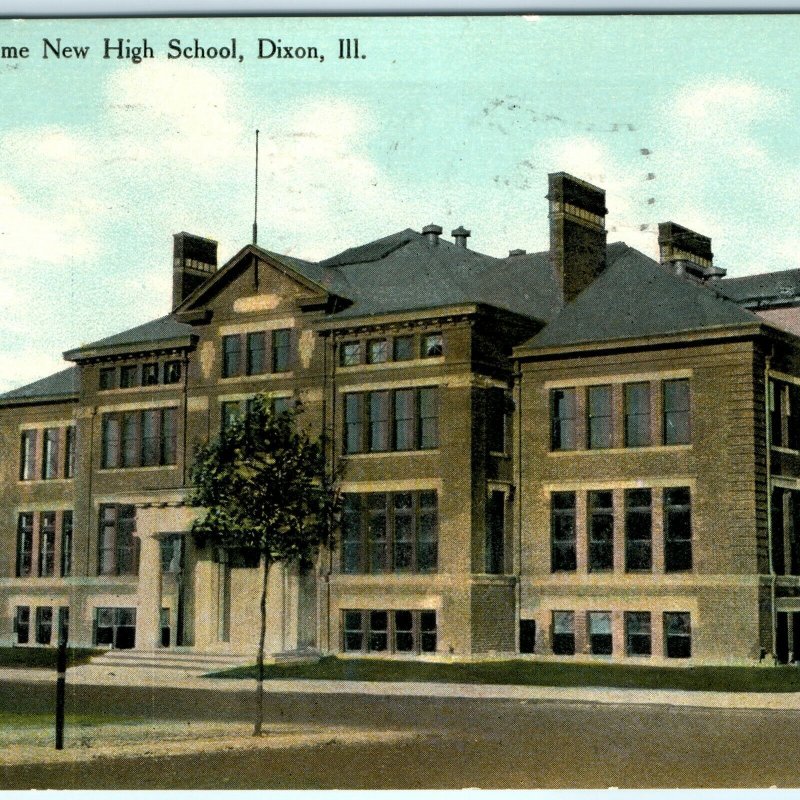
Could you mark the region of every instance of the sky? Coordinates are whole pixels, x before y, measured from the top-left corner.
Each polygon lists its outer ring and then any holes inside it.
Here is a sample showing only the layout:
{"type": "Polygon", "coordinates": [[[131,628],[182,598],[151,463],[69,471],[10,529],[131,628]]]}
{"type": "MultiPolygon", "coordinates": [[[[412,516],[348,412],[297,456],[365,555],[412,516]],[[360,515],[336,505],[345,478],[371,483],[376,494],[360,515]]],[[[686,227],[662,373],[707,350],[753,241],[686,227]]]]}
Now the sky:
{"type": "Polygon", "coordinates": [[[607,190],[609,241],[621,240],[657,258],[657,224],[670,219],[711,237],[716,262],[732,276],[800,267],[800,16],[715,16],[536,16],[389,18],[0,20],[0,46],[30,47],[29,59],[0,58],[0,392],[30,382],[64,367],[62,352],[170,312],[172,233],[185,230],[218,240],[221,264],[252,239],[254,131],[260,129],[258,244],[270,250],[315,260],[402,229],[439,223],[446,233],[462,224],[472,231],[471,248],[501,257],[514,248],[547,250],[547,173],[564,169],[607,190]],[[238,60],[166,59],[170,39],[192,47],[195,38],[205,47],[237,45],[238,60]],[[258,39],[271,39],[291,48],[314,46],[326,59],[258,59],[258,39]],[[103,57],[104,38],[150,44],[156,57],[141,62],[103,57]],[[63,46],[90,46],[86,58],[42,58],[44,37],[63,46]],[[338,60],[338,39],[358,39],[362,59],[338,60]]]}

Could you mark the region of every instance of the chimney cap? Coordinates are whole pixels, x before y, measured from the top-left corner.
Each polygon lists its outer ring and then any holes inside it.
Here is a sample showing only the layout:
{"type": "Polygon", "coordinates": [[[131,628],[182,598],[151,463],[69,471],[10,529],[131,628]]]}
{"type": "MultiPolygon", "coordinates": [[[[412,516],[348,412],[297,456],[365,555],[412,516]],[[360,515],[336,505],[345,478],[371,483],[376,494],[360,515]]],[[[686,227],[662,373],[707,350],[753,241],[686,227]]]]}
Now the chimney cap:
{"type": "Polygon", "coordinates": [[[513,249],[509,251],[509,257],[513,257],[522,256],[527,254],[527,251],[524,249],[513,249]]]}
{"type": "Polygon", "coordinates": [[[432,223],[426,226],[422,229],[422,233],[426,235],[432,234],[437,236],[441,235],[443,228],[440,226],[432,223]]]}
{"type": "Polygon", "coordinates": [[[452,237],[467,237],[471,236],[471,231],[461,226],[458,227],[451,232],[452,237]]]}

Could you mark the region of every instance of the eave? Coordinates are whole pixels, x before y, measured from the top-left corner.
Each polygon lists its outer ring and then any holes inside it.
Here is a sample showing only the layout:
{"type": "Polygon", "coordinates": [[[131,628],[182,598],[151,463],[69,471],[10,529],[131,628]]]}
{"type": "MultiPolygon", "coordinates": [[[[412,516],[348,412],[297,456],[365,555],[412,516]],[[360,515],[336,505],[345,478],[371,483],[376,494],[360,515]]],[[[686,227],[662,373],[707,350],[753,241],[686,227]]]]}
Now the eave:
{"type": "Polygon", "coordinates": [[[158,341],[136,342],[93,348],[78,348],[64,352],[63,357],[67,360],[82,364],[101,361],[118,360],[156,354],[162,354],[177,353],[195,348],[199,336],[192,334],[188,336],[158,341]]]}

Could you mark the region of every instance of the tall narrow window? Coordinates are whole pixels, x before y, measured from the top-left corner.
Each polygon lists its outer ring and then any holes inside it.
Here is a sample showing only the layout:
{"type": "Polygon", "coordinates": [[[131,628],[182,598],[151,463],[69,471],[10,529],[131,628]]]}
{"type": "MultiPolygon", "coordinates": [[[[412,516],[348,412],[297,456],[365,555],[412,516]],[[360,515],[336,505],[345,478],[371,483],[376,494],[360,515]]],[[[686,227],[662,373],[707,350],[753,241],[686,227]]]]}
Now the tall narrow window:
{"type": "Polygon", "coordinates": [[[17,606],[15,611],[14,624],[14,630],[16,637],[17,644],[28,644],[30,635],[30,606],[17,606]]]}
{"type": "Polygon", "coordinates": [[[555,451],[572,450],[576,448],[576,392],[574,388],[552,389],[550,395],[551,441],[551,449],[555,451]]]}
{"type": "Polygon", "coordinates": [[[362,651],[364,642],[363,623],[363,615],[361,611],[346,610],[343,615],[343,626],[344,630],[343,643],[345,652],[357,652],[362,651]]]}
{"type": "Polygon", "coordinates": [[[492,491],[487,501],[487,512],[485,558],[485,569],[488,574],[503,574],[505,567],[504,541],[505,537],[505,505],[506,499],[503,491],[492,491]]]}
{"type": "Polygon", "coordinates": [[[55,563],[54,561],[55,553],[56,516],[54,511],[48,511],[40,513],[39,556],[38,575],[41,577],[50,577],[54,575],[55,571],[55,563]]]}
{"type": "Polygon", "coordinates": [[[652,493],[650,489],[631,489],[625,491],[625,539],[626,571],[650,571],[652,567],[652,493]]]}
{"type": "Polygon", "coordinates": [[[605,571],[613,569],[613,547],[614,531],[613,496],[611,491],[590,491],[588,498],[589,502],[588,563],[589,571],[605,571]]]}
{"type": "Polygon", "coordinates": [[[61,542],[61,561],[60,570],[62,578],[72,575],[73,549],[73,510],[65,510],[62,515],[61,542]]]}
{"type": "Polygon", "coordinates": [[[396,391],[394,397],[394,435],[395,449],[399,451],[412,450],[414,446],[414,389],[402,389],[396,391]]]}
{"type": "Polygon", "coordinates": [[[576,497],[574,492],[556,492],[551,495],[551,568],[553,572],[564,571],[575,571],[577,566],[576,551],[576,522],[575,505],[576,497]]]}
{"type": "Polygon", "coordinates": [[[37,607],[36,612],[36,644],[48,645],[51,643],[52,635],[53,613],[52,607],[37,607]]]}
{"type": "Polygon", "coordinates": [[[75,438],[76,430],[74,425],[69,425],[65,431],[64,475],[65,478],[74,478],[76,447],[75,438]]]}
{"type": "Polygon", "coordinates": [[[272,371],[278,373],[290,370],[291,350],[291,329],[272,330],[272,371]]]}
{"type": "Polygon", "coordinates": [[[377,391],[368,393],[369,401],[369,452],[384,452],[390,450],[390,442],[389,435],[390,431],[389,404],[390,393],[386,391],[377,391]]]}
{"type": "Polygon", "coordinates": [[[588,613],[588,623],[589,645],[591,654],[596,655],[611,655],[613,650],[611,619],[611,613],[606,611],[593,611],[588,613]]]}
{"type": "Polygon", "coordinates": [[[574,612],[570,611],[552,611],[552,650],[555,655],[575,655],[575,643],[574,612]]]}
{"type": "Polygon", "coordinates": [[[174,408],[161,409],[160,444],[160,463],[163,465],[175,465],[177,458],[177,410],[174,408]]]}
{"type": "Polygon", "coordinates": [[[768,392],[769,396],[770,426],[770,438],[772,446],[781,446],[783,442],[783,436],[782,432],[783,424],[783,384],[770,379],[768,392]]]}
{"type": "Polygon", "coordinates": [[[419,426],[418,445],[420,449],[429,449],[438,447],[438,390],[435,386],[418,389],[418,422],[419,426]]]}
{"type": "Polygon", "coordinates": [[[665,445],[689,444],[690,440],[690,396],[688,379],[680,379],[678,380],[668,380],[663,382],[663,436],[665,445]]]}
{"type": "Polygon", "coordinates": [[[222,336],[222,348],[223,352],[222,373],[222,378],[238,376],[241,372],[241,337],[237,335],[222,336]]]}
{"type": "Polygon", "coordinates": [[[345,452],[350,454],[363,452],[364,448],[363,435],[363,393],[350,393],[345,395],[345,418],[344,422],[345,432],[345,452]]]}
{"type": "Polygon", "coordinates": [[[424,491],[419,493],[419,537],[417,547],[417,568],[419,572],[435,572],[438,564],[438,514],[437,493],[433,491],[424,491]]]}
{"type": "Polygon", "coordinates": [[[345,494],[343,500],[342,523],[341,569],[344,574],[355,574],[362,571],[362,544],[361,521],[361,496],[357,494],[345,494]]]}
{"type": "Polygon", "coordinates": [[[122,413],[121,430],[121,440],[122,462],[122,467],[134,467],[140,464],[139,423],[140,412],[136,411],[131,411],[122,413]]]}
{"type": "Polygon", "coordinates": [[[664,549],[665,571],[670,572],[692,570],[692,543],[690,490],[684,487],[679,488],[669,488],[664,490],[664,549]]]}
{"type": "Polygon", "coordinates": [[[37,430],[24,430],[21,435],[20,456],[20,480],[32,480],[36,477],[35,464],[36,456],[37,434],[37,430]]]}
{"type": "Polygon", "coordinates": [[[141,462],[142,466],[155,466],[159,464],[159,429],[158,424],[159,412],[155,410],[146,410],[142,412],[141,423],[141,462]]]}
{"type": "Polygon", "coordinates": [[[241,415],[241,404],[237,401],[226,401],[221,404],[221,427],[222,431],[228,430],[241,415]]]}
{"type": "Polygon", "coordinates": [[[102,441],[101,464],[102,468],[114,468],[120,466],[120,420],[118,415],[110,414],[104,414],[102,420],[102,441]]]}
{"type": "Polygon", "coordinates": [[[498,453],[505,453],[507,449],[508,409],[508,400],[506,391],[500,388],[493,388],[488,390],[487,399],[487,442],[489,452],[498,453]]]}
{"type": "Polygon", "coordinates": [[[389,565],[389,542],[387,524],[387,495],[381,493],[367,494],[367,517],[369,544],[369,556],[370,572],[375,573],[387,572],[389,565]]]}
{"type": "Polygon", "coordinates": [[[371,652],[384,652],[388,650],[388,618],[389,616],[387,611],[369,611],[369,634],[368,647],[371,652]]]}
{"type": "Polygon", "coordinates": [[[414,652],[414,634],[413,615],[410,610],[394,611],[394,652],[414,652]]]}
{"type": "Polygon", "coordinates": [[[16,574],[17,577],[26,577],[31,576],[32,572],[33,548],[33,514],[29,512],[25,512],[18,515],[16,574]]]}
{"type": "Polygon", "coordinates": [[[588,444],[590,449],[604,449],[612,447],[613,428],[612,423],[612,386],[593,386],[588,388],[588,444]]]}
{"type": "Polygon", "coordinates": [[[787,435],[788,433],[787,447],[796,450],[800,450],[800,386],[791,383],[788,388],[787,421],[787,435]]]}
{"type": "Polygon", "coordinates": [[[651,656],[651,616],[649,612],[625,612],[624,618],[626,645],[626,656],[651,656]]]}
{"type": "Polygon", "coordinates": [[[393,543],[394,557],[394,571],[410,571],[413,567],[413,561],[415,538],[414,495],[409,492],[393,494],[394,514],[394,539],[393,543]]]}
{"type": "Polygon", "coordinates": [[[131,505],[101,505],[100,510],[100,533],[98,550],[99,570],[100,575],[111,575],[134,574],[138,573],[138,548],[139,540],[134,536],[135,526],[135,507],[131,505]]]}
{"type": "Polygon", "coordinates": [[[265,373],[267,368],[266,351],[266,340],[264,332],[254,332],[248,334],[246,339],[247,355],[246,371],[248,375],[256,375],[265,373]]]}
{"type": "Polygon", "coordinates": [[[691,629],[690,614],[686,612],[664,612],[664,633],[665,653],[668,658],[691,658],[691,629]]]}
{"type": "Polygon", "coordinates": [[[58,477],[59,428],[45,428],[43,435],[42,469],[41,474],[42,479],[46,480],[58,477]]]}
{"type": "Polygon", "coordinates": [[[650,389],[649,383],[630,383],[625,385],[625,447],[636,447],[649,446],[651,442],[651,412],[650,389]]]}

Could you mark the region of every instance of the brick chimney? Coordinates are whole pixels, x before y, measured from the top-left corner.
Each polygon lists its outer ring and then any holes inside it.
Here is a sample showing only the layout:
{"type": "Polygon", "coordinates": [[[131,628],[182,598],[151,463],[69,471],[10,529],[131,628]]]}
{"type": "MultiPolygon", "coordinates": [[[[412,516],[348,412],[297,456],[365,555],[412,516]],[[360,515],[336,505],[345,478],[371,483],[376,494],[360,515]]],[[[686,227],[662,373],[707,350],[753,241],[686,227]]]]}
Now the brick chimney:
{"type": "Polygon", "coordinates": [[[727,271],[713,265],[713,254],[711,248],[711,239],[673,222],[659,223],[658,239],[661,263],[676,274],[691,278],[701,282],[724,276],[727,271]]]}
{"type": "Polygon", "coordinates": [[[550,224],[550,257],[562,289],[565,304],[570,302],[602,273],[606,266],[605,191],[566,173],[549,173],[549,190],[547,198],[550,202],[549,218],[550,224]]]}
{"type": "Polygon", "coordinates": [[[173,234],[174,243],[173,250],[173,285],[172,306],[174,310],[192,292],[201,284],[214,274],[217,268],[217,242],[185,232],[173,234]]]}

